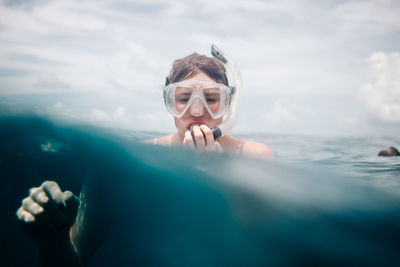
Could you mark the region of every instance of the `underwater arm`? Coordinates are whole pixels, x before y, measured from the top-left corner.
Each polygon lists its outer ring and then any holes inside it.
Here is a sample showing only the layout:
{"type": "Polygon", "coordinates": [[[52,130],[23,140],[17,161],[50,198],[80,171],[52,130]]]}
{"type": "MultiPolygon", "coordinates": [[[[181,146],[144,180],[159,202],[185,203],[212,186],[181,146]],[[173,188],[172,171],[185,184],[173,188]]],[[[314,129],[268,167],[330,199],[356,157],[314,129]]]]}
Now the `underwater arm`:
{"type": "Polygon", "coordinates": [[[29,196],[22,201],[22,205],[17,211],[17,216],[23,227],[31,238],[35,240],[39,246],[40,254],[40,266],[79,266],[80,264],[78,253],[70,237],[70,229],[75,222],[75,220],[79,204],[79,200],[72,192],[68,191],[62,192],[58,184],[52,181],[46,181],[39,187],[30,188],[29,196]]]}

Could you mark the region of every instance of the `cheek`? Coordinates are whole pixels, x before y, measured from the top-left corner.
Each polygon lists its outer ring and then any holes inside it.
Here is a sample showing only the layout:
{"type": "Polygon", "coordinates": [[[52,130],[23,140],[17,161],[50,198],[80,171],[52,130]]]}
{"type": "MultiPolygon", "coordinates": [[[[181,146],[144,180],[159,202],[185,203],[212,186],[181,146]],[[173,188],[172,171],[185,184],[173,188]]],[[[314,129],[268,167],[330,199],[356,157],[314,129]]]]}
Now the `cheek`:
{"type": "Polygon", "coordinates": [[[175,117],[174,118],[175,125],[178,131],[183,129],[185,128],[185,124],[183,120],[181,119],[183,118],[179,118],[175,117]]]}
{"type": "Polygon", "coordinates": [[[177,102],[175,105],[176,109],[178,112],[182,112],[186,106],[186,104],[184,104],[177,102]]]}
{"type": "Polygon", "coordinates": [[[211,124],[211,128],[216,126],[222,123],[222,118],[218,118],[220,119],[212,119],[212,123],[209,124],[211,124]]]}

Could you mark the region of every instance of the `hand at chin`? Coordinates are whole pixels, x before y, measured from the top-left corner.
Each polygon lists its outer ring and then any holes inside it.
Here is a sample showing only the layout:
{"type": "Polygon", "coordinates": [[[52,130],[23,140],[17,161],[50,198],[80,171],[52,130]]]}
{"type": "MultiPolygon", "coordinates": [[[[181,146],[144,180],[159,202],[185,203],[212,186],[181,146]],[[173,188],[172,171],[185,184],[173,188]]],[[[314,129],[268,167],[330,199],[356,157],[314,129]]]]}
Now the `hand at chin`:
{"type": "Polygon", "coordinates": [[[190,148],[197,149],[205,151],[212,151],[223,152],[223,150],[219,142],[215,141],[211,130],[207,125],[203,124],[199,126],[193,126],[191,131],[187,131],[185,132],[185,136],[183,142],[184,147],[188,147],[190,148]]]}

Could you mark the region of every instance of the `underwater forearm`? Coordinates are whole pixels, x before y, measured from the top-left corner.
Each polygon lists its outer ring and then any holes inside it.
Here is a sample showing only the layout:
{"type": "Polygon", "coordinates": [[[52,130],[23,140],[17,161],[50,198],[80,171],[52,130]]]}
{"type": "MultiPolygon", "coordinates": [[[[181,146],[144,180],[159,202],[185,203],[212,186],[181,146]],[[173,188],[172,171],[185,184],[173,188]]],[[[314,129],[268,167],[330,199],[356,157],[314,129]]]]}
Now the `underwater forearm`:
{"type": "Polygon", "coordinates": [[[40,253],[39,260],[39,266],[47,267],[48,266],[61,266],[59,267],[68,266],[83,266],[79,259],[78,251],[77,251],[70,238],[68,233],[63,233],[62,235],[55,237],[54,241],[50,244],[46,243],[47,244],[41,244],[39,248],[40,253]]]}
{"type": "Polygon", "coordinates": [[[17,217],[28,235],[38,244],[40,254],[39,257],[39,266],[80,266],[79,262],[78,251],[72,241],[70,235],[70,228],[75,225],[78,208],[81,205],[79,199],[70,191],[62,191],[58,184],[53,181],[45,181],[38,187],[34,187],[29,190],[29,195],[23,199],[21,207],[17,211],[17,217]]]}

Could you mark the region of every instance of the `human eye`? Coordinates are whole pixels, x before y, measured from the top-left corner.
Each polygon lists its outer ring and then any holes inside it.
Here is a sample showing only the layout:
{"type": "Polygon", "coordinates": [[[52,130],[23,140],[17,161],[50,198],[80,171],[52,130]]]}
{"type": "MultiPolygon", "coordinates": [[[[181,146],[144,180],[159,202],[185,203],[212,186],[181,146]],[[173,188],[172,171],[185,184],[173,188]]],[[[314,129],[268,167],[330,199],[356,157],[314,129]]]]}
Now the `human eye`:
{"type": "Polygon", "coordinates": [[[220,99],[219,94],[209,94],[211,95],[207,95],[205,96],[207,103],[211,104],[219,102],[220,99]]]}
{"type": "Polygon", "coordinates": [[[186,94],[180,94],[176,96],[176,101],[179,103],[185,104],[189,101],[190,97],[190,95],[186,94]]]}

